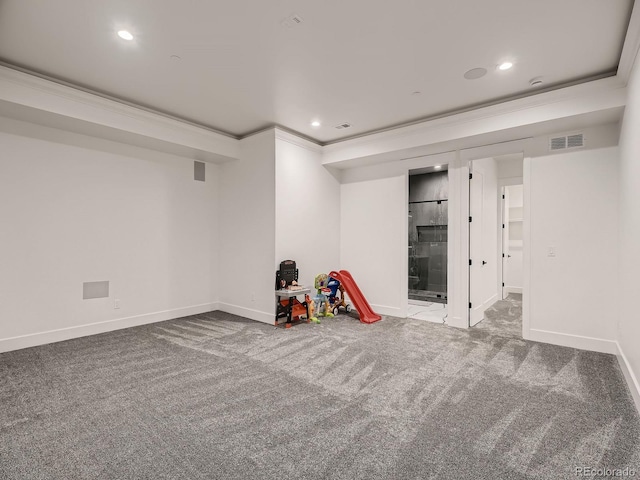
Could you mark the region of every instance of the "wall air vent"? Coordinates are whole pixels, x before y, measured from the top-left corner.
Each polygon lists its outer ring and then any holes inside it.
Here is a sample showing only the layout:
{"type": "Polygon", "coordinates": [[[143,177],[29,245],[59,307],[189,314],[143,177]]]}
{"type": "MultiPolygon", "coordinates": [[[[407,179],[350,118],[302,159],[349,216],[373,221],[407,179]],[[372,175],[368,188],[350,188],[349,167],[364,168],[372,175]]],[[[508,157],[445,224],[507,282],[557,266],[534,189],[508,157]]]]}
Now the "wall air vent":
{"type": "Polygon", "coordinates": [[[337,129],[343,129],[350,128],[352,125],[348,123],[345,122],[345,123],[340,124],[335,127],[337,129]]]}
{"type": "Polygon", "coordinates": [[[567,136],[567,148],[574,148],[583,147],[584,145],[584,139],[583,134],[574,134],[576,135],[571,135],[567,136]]]}
{"type": "Polygon", "coordinates": [[[559,150],[579,148],[584,147],[584,136],[582,133],[565,136],[557,137],[550,138],[549,147],[550,151],[555,151],[559,150]]]}
{"type": "Polygon", "coordinates": [[[566,137],[558,137],[554,138],[550,138],[550,149],[551,151],[558,150],[566,149],[566,137]]]}

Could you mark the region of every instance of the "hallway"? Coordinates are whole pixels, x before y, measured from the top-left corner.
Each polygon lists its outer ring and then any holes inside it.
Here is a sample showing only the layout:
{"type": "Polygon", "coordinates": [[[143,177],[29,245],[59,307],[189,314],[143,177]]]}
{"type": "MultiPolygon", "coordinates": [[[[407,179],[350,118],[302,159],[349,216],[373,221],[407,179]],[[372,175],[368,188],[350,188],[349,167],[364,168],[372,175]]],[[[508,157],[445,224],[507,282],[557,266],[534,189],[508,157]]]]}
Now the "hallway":
{"type": "Polygon", "coordinates": [[[485,312],[485,318],[471,329],[473,330],[479,330],[496,335],[505,336],[522,339],[522,294],[510,293],[504,300],[500,300],[496,302],[489,308],[485,312]]]}

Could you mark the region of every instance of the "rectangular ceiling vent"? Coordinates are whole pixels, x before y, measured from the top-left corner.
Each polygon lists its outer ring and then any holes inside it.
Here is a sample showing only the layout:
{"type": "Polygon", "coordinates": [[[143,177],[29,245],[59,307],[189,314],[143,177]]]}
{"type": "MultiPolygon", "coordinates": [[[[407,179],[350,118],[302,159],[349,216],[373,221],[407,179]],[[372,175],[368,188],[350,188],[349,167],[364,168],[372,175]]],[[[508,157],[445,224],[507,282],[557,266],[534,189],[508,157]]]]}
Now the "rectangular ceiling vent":
{"type": "Polygon", "coordinates": [[[579,148],[584,147],[584,135],[581,133],[572,135],[550,138],[549,147],[550,151],[555,151],[559,150],[579,148]]]}
{"type": "Polygon", "coordinates": [[[294,13],[288,17],[281,21],[281,26],[289,29],[294,27],[302,23],[303,23],[303,19],[299,15],[294,13]]]}
{"type": "Polygon", "coordinates": [[[340,124],[335,127],[337,129],[343,129],[350,128],[352,125],[348,123],[345,122],[345,123],[340,124]]]}

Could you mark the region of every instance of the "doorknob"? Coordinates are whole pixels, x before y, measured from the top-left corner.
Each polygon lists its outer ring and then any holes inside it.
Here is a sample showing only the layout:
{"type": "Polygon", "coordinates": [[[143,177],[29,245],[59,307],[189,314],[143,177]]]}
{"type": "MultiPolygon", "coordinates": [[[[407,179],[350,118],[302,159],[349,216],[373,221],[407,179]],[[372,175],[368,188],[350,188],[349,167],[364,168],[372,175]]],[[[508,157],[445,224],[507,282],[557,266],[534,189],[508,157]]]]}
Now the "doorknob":
{"type": "Polygon", "coordinates": [[[487,262],[483,260],[482,262],[482,266],[483,265],[487,264],[487,262]]]}

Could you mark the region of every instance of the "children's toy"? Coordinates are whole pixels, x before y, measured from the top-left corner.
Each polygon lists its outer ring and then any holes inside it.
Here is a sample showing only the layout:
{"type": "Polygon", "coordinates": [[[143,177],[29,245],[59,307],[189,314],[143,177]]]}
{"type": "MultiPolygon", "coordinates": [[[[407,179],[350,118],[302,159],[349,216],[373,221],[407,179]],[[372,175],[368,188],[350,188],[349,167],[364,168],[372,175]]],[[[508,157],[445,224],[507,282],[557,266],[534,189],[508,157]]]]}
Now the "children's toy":
{"type": "Polygon", "coordinates": [[[309,296],[305,295],[305,300],[301,302],[297,300],[296,296],[305,294],[311,292],[309,288],[302,287],[297,284],[298,276],[298,272],[295,261],[291,260],[286,260],[280,263],[280,267],[276,274],[276,294],[277,298],[275,324],[277,327],[279,318],[283,317],[287,317],[286,328],[290,328],[293,321],[298,321],[305,317],[309,322],[310,316],[308,306],[310,302],[309,296]]]}
{"type": "Polygon", "coordinates": [[[346,313],[349,313],[351,310],[351,305],[346,302],[345,290],[340,281],[330,276],[328,281],[327,286],[330,289],[329,300],[330,307],[334,315],[338,315],[340,307],[344,308],[346,313]]]}
{"type": "Polygon", "coordinates": [[[280,263],[279,269],[276,273],[276,284],[275,286],[276,290],[281,289],[287,288],[291,285],[297,285],[298,275],[298,270],[296,267],[296,262],[292,260],[285,260],[280,263]]]}
{"type": "Polygon", "coordinates": [[[373,323],[380,320],[381,316],[374,312],[351,275],[347,270],[341,270],[340,272],[332,271],[329,275],[339,281],[344,288],[352,302],[354,307],[358,312],[361,322],[366,323],[373,323]]]}
{"type": "Polygon", "coordinates": [[[315,311],[315,303],[311,300],[309,296],[305,296],[307,305],[308,305],[308,315],[309,313],[308,321],[311,322],[316,323],[320,323],[320,320],[314,315],[315,311]]]}
{"type": "Polygon", "coordinates": [[[315,309],[317,316],[332,317],[334,316],[329,305],[328,295],[332,292],[327,286],[329,278],[327,274],[320,274],[315,277],[315,286],[317,293],[313,300],[315,304],[315,309]]]}

